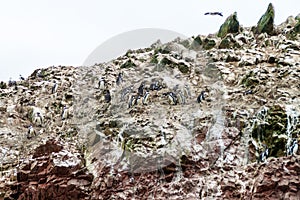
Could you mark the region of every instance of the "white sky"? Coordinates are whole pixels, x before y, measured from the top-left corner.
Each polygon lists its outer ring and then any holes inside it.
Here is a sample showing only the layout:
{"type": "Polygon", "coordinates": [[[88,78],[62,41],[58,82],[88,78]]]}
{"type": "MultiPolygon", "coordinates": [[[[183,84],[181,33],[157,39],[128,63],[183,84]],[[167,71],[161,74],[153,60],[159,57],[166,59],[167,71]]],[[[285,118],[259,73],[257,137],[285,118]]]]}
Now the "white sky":
{"type": "Polygon", "coordinates": [[[238,0],[191,0],[187,1],[171,0],[84,0],[1,0],[0,6],[0,80],[8,81],[9,77],[17,79],[20,73],[26,77],[32,73],[34,69],[56,65],[70,65],[77,66],[81,65],[93,50],[110,38],[124,32],[142,28],[154,28],[167,29],[180,33],[189,37],[193,35],[213,33],[217,31],[228,15],[237,10],[239,22],[244,26],[254,26],[267,8],[268,4],[272,2],[275,8],[275,24],[279,24],[291,15],[295,16],[300,13],[300,0],[275,0],[271,1],[259,0],[246,1],[238,0]],[[223,12],[224,17],[202,15],[208,11],[218,11],[223,12]]]}

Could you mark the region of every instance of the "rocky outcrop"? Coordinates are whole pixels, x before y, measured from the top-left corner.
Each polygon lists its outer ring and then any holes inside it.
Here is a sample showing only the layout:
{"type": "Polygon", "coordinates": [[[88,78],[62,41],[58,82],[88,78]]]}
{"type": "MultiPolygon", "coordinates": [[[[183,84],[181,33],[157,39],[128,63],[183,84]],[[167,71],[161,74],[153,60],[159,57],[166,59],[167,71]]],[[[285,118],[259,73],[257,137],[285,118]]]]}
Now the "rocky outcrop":
{"type": "Polygon", "coordinates": [[[237,19],[237,12],[234,12],[233,14],[229,16],[221,26],[217,35],[219,37],[223,38],[229,33],[238,33],[239,31],[239,21],[237,19]]]}
{"type": "Polygon", "coordinates": [[[266,12],[265,13],[260,19],[257,24],[256,31],[257,34],[266,33],[270,35],[272,35],[274,32],[274,20],[275,14],[274,7],[271,2],[268,7],[266,12]]]}
{"type": "Polygon", "coordinates": [[[284,23],[276,28],[278,34],[273,36],[266,33],[257,35],[249,28],[243,28],[237,33],[228,33],[222,38],[212,35],[183,40],[177,39],[167,44],[155,43],[151,48],[132,50],[114,60],[91,67],[70,67],[62,66],[37,69],[27,79],[8,84],[0,90],[0,199],[191,199],[296,199],[299,195],[299,150],[293,155],[286,156],[294,138],[299,140],[300,128],[300,101],[299,90],[300,64],[299,33],[290,38],[289,33],[296,25],[291,17],[284,23]],[[265,162],[260,160],[259,156],[267,146],[269,150],[269,156],[265,162]],[[35,133],[28,136],[28,132],[32,127],[35,133]]]}

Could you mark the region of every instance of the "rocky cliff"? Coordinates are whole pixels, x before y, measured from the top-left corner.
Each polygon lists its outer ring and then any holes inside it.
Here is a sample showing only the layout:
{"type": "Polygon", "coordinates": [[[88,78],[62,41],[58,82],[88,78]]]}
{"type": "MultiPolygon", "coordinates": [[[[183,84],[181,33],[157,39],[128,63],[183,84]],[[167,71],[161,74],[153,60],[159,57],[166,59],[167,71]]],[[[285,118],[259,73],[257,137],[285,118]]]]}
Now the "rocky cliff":
{"type": "Polygon", "coordinates": [[[97,64],[91,67],[74,67],[62,66],[37,69],[25,80],[0,84],[0,136],[0,199],[263,199],[300,199],[300,157],[296,147],[300,132],[300,58],[299,17],[290,17],[283,23],[277,26],[273,24],[275,12],[271,3],[266,12],[254,27],[242,27],[238,21],[238,14],[234,13],[225,20],[218,33],[207,36],[200,35],[184,40],[178,39],[166,44],[156,43],[147,49],[129,50],[126,54],[107,63],[97,64]]]}

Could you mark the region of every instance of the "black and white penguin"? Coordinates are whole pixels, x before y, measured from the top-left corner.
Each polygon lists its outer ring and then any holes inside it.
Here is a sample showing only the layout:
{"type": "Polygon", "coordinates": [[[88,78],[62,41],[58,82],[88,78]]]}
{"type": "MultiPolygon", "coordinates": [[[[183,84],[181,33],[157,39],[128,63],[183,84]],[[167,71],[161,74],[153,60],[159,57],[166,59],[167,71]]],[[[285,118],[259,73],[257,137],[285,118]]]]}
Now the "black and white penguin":
{"type": "Polygon", "coordinates": [[[108,103],[111,101],[111,97],[110,92],[109,90],[106,90],[104,95],[105,99],[105,102],[108,103]]]}
{"type": "Polygon", "coordinates": [[[136,98],[133,94],[129,100],[128,107],[129,108],[133,107],[136,103],[136,98]]]}
{"type": "Polygon", "coordinates": [[[170,104],[172,105],[176,105],[178,102],[177,101],[177,97],[175,93],[171,92],[169,92],[168,95],[168,99],[170,104]]]}
{"type": "Polygon", "coordinates": [[[67,119],[68,115],[67,107],[65,106],[64,106],[61,116],[62,120],[63,120],[67,119]]]}
{"type": "Polygon", "coordinates": [[[43,120],[43,118],[40,112],[37,112],[34,120],[35,124],[42,126],[43,120]]]}
{"type": "Polygon", "coordinates": [[[158,81],[155,82],[150,84],[150,85],[149,89],[153,91],[155,90],[159,90],[163,87],[159,85],[158,81]]]}
{"type": "Polygon", "coordinates": [[[18,76],[20,76],[20,80],[23,81],[26,79],[21,75],[18,76]]]}
{"type": "Polygon", "coordinates": [[[9,87],[16,86],[17,85],[16,81],[12,80],[12,78],[10,78],[8,84],[9,87]]]}
{"type": "Polygon", "coordinates": [[[56,93],[57,91],[58,85],[55,81],[54,84],[52,88],[52,94],[56,93]]]}
{"type": "Polygon", "coordinates": [[[29,139],[35,136],[35,132],[33,127],[31,124],[28,128],[27,137],[29,139]]]}
{"type": "Polygon", "coordinates": [[[102,76],[101,78],[99,78],[98,84],[98,88],[102,90],[106,89],[105,88],[105,80],[102,76]]]}
{"type": "Polygon", "coordinates": [[[197,98],[197,102],[200,103],[201,103],[201,101],[205,100],[205,92],[203,91],[202,90],[200,94],[197,98]]]}
{"type": "Polygon", "coordinates": [[[143,93],[145,84],[143,83],[139,86],[138,91],[138,95],[142,96],[145,94],[143,93]]]}
{"type": "Polygon", "coordinates": [[[244,92],[244,96],[245,95],[253,94],[253,91],[251,90],[247,90],[244,92]]]}
{"type": "Polygon", "coordinates": [[[122,73],[119,73],[117,79],[116,80],[116,84],[119,85],[121,84],[123,80],[122,77],[122,73]]]}
{"type": "Polygon", "coordinates": [[[288,157],[290,155],[296,155],[296,154],[298,150],[298,144],[297,139],[294,139],[292,144],[288,149],[287,153],[288,157]]]}
{"type": "Polygon", "coordinates": [[[137,96],[136,99],[135,105],[140,105],[138,106],[143,105],[143,96],[137,96]]]}
{"type": "Polygon", "coordinates": [[[257,161],[261,162],[265,162],[269,154],[269,150],[267,146],[265,145],[264,144],[265,150],[262,152],[261,153],[259,156],[259,160],[257,161]]]}
{"type": "Polygon", "coordinates": [[[147,105],[148,103],[150,92],[148,91],[146,91],[143,97],[143,101],[142,101],[144,105],[147,105]]]}

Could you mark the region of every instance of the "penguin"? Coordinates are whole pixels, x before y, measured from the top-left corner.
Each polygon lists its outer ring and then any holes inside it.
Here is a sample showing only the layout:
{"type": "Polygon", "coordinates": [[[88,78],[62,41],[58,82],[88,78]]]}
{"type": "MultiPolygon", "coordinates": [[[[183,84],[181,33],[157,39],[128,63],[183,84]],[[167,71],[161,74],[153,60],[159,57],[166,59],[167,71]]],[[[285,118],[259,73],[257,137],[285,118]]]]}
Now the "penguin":
{"type": "Polygon", "coordinates": [[[245,95],[253,94],[253,91],[252,90],[248,90],[244,92],[244,96],[245,95]]]}
{"type": "Polygon", "coordinates": [[[265,145],[264,144],[265,149],[259,156],[259,160],[257,161],[261,162],[265,162],[269,154],[269,150],[267,146],[265,145]]]}
{"type": "Polygon", "coordinates": [[[179,104],[185,104],[185,97],[181,91],[180,91],[177,96],[178,98],[177,99],[179,104]]]}
{"type": "Polygon", "coordinates": [[[43,120],[41,115],[40,112],[37,112],[36,115],[34,122],[38,125],[42,126],[43,120]]]}
{"type": "Polygon", "coordinates": [[[119,85],[121,84],[123,80],[122,77],[122,73],[119,73],[117,79],[116,80],[116,84],[119,85]]]}
{"type": "Polygon", "coordinates": [[[200,95],[197,97],[197,102],[200,103],[201,103],[201,101],[205,100],[205,95],[204,91],[201,91],[200,95]]]}
{"type": "Polygon", "coordinates": [[[26,79],[21,75],[18,76],[20,76],[20,80],[23,81],[26,79]]]}
{"type": "Polygon", "coordinates": [[[295,139],[294,138],[293,143],[288,149],[287,155],[289,156],[290,155],[296,155],[296,154],[298,150],[298,146],[297,139],[295,139]]]}
{"type": "Polygon", "coordinates": [[[12,80],[12,78],[10,78],[8,84],[9,87],[16,86],[17,85],[16,81],[12,80]]]}
{"type": "Polygon", "coordinates": [[[143,83],[139,86],[138,91],[138,95],[143,96],[143,92],[145,84],[143,83]]]}
{"type": "Polygon", "coordinates": [[[105,82],[104,78],[101,77],[99,80],[98,84],[98,88],[102,90],[106,89],[105,88],[105,82]]]}
{"type": "Polygon", "coordinates": [[[29,139],[36,135],[32,125],[31,124],[28,128],[27,137],[29,139]]]}
{"type": "Polygon", "coordinates": [[[64,106],[61,116],[62,120],[67,119],[68,115],[67,108],[68,107],[64,106]]]}
{"type": "Polygon", "coordinates": [[[135,105],[142,105],[143,104],[143,100],[142,96],[137,95],[139,96],[136,97],[135,105]]]}
{"type": "Polygon", "coordinates": [[[128,108],[130,108],[134,106],[136,101],[136,99],[134,95],[133,94],[129,100],[128,108]]]}
{"type": "Polygon", "coordinates": [[[184,88],[184,95],[187,97],[191,97],[191,94],[190,89],[188,85],[185,85],[184,88]]]}
{"type": "Polygon", "coordinates": [[[161,89],[161,85],[160,87],[157,81],[155,82],[150,84],[150,88],[149,89],[153,91],[156,90],[160,90],[161,89]]]}
{"type": "Polygon", "coordinates": [[[105,94],[105,102],[108,103],[111,101],[111,97],[110,92],[109,90],[106,90],[104,94],[105,94]]]}
{"type": "Polygon", "coordinates": [[[149,104],[148,103],[149,95],[150,95],[149,91],[146,91],[144,97],[143,95],[143,99],[142,103],[145,105],[149,104]]]}
{"type": "Polygon", "coordinates": [[[170,104],[172,105],[176,105],[177,103],[177,98],[176,94],[172,93],[174,92],[169,92],[168,95],[168,99],[170,104]]]}
{"type": "Polygon", "coordinates": [[[55,81],[54,84],[52,88],[52,94],[56,93],[57,91],[58,85],[55,81]]]}

